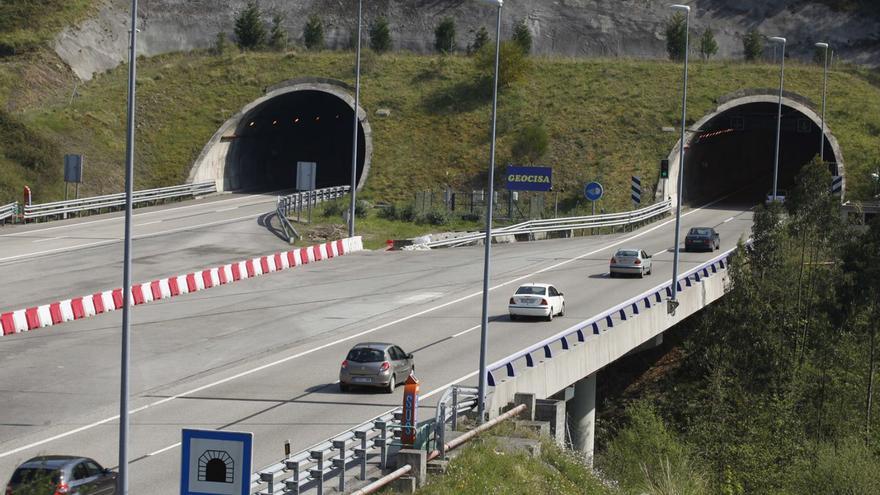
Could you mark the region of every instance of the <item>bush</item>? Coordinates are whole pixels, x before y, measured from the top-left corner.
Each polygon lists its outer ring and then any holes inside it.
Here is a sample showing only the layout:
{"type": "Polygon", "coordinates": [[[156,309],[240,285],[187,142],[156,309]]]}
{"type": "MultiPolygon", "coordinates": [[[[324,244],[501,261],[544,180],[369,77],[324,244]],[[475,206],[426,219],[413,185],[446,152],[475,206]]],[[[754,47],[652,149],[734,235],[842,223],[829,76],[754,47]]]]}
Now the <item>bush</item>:
{"type": "Polygon", "coordinates": [[[355,205],[355,216],[362,219],[367,217],[370,210],[372,206],[368,201],[364,200],[356,200],[355,205]]]}
{"type": "Polygon", "coordinates": [[[525,126],[519,131],[512,149],[514,159],[521,160],[529,163],[533,163],[537,161],[545,155],[549,144],[549,136],[545,126],[542,122],[537,122],[525,126]]]}
{"type": "Polygon", "coordinates": [[[707,60],[718,53],[718,45],[714,37],[713,31],[707,27],[700,38],[700,53],[704,60],[707,60]]]}
{"type": "Polygon", "coordinates": [[[221,31],[216,34],[215,43],[213,49],[214,54],[219,56],[223,56],[228,52],[229,48],[229,43],[225,33],[221,31]]]}
{"type": "Polygon", "coordinates": [[[323,22],[316,14],[309,17],[309,18],[304,29],[304,42],[307,49],[312,50],[320,50],[324,48],[325,41],[324,37],[323,22]]]}
{"type": "Polygon", "coordinates": [[[880,458],[877,453],[865,445],[862,439],[850,438],[835,442],[839,445],[823,444],[819,446],[815,459],[803,461],[796,472],[794,493],[837,494],[862,494],[877,493],[877,473],[880,473],[880,458]]]}
{"type": "Polygon", "coordinates": [[[247,5],[243,11],[236,17],[235,21],[234,30],[239,48],[244,50],[261,48],[265,45],[266,37],[266,32],[265,27],[261,19],[261,13],[256,1],[251,0],[247,5]]]}
{"type": "Polygon", "coordinates": [[[680,61],[684,59],[686,47],[686,37],[687,21],[685,15],[677,11],[667,22],[665,27],[666,41],[666,47],[669,58],[675,61],[680,61]]]}
{"type": "MultiPolygon", "coordinates": [[[[531,65],[519,46],[513,42],[503,42],[500,47],[499,74],[499,89],[510,87],[523,78],[529,69],[531,65]]],[[[475,57],[475,65],[482,82],[489,90],[487,94],[491,94],[491,86],[494,80],[495,62],[495,47],[491,45],[485,45],[475,57]]]]}
{"type": "Polygon", "coordinates": [[[322,215],[325,217],[341,217],[348,208],[348,203],[344,198],[341,198],[330,201],[323,204],[323,208],[322,215]]]}
{"type": "Polygon", "coordinates": [[[763,45],[764,42],[763,37],[757,30],[751,28],[743,38],[743,43],[744,57],[746,61],[755,61],[759,59],[763,53],[764,46],[763,45]]]}
{"type": "Polygon", "coordinates": [[[456,48],[455,33],[455,21],[451,18],[444,18],[435,29],[435,48],[439,53],[446,54],[453,52],[456,48]]]}
{"type": "Polygon", "coordinates": [[[387,52],[392,48],[392,42],[388,20],[384,17],[380,17],[369,27],[370,47],[373,51],[380,54],[387,52]]]}
{"type": "Polygon", "coordinates": [[[519,47],[523,55],[527,55],[531,52],[533,40],[532,35],[527,26],[525,20],[521,20],[516,23],[511,40],[519,47]]]}
{"type": "Polygon", "coordinates": [[[447,225],[451,219],[449,213],[444,209],[432,209],[424,214],[420,219],[419,217],[419,223],[427,223],[436,226],[447,225]]]}

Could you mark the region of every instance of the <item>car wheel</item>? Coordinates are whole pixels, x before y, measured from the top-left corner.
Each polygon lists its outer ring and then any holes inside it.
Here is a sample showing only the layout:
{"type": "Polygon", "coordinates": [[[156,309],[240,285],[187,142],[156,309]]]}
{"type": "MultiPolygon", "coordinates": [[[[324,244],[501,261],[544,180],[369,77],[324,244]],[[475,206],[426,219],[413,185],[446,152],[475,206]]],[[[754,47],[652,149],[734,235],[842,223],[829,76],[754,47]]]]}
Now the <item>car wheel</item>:
{"type": "Polygon", "coordinates": [[[639,273],[639,278],[644,278],[645,274],[645,270],[646,269],[642,268],[639,273]]]}
{"type": "Polygon", "coordinates": [[[565,312],[565,302],[564,304],[563,302],[561,311],[559,312],[559,316],[562,317],[564,316],[565,312]]]}
{"type": "Polygon", "coordinates": [[[413,365],[412,365],[410,370],[409,375],[413,375],[415,370],[415,366],[413,365]]]}
{"type": "Polygon", "coordinates": [[[393,393],[396,386],[395,377],[393,373],[392,374],[389,383],[386,389],[386,393],[393,393]]]}
{"type": "Polygon", "coordinates": [[[609,277],[612,278],[616,278],[616,273],[612,272],[609,272],[609,277]]]}
{"type": "Polygon", "coordinates": [[[552,321],[554,316],[552,305],[546,318],[547,321],[552,321]]]}
{"type": "Polygon", "coordinates": [[[509,317],[511,321],[513,321],[517,320],[517,315],[513,314],[510,314],[509,317]]]}
{"type": "Polygon", "coordinates": [[[349,385],[340,383],[339,388],[341,392],[348,392],[350,391],[350,387],[349,385]]]}

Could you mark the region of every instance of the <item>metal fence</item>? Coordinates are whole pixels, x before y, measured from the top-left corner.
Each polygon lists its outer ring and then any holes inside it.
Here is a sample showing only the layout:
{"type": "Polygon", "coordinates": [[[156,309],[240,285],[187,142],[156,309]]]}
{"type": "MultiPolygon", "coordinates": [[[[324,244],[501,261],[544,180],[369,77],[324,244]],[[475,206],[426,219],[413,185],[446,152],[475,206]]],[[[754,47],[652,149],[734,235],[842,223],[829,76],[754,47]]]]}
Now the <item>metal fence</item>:
{"type": "MultiPolygon", "coordinates": [[[[521,234],[532,234],[542,232],[571,231],[581,229],[627,225],[642,222],[668,213],[672,210],[671,201],[665,201],[637,210],[626,212],[589,216],[532,220],[510,226],[492,230],[492,237],[521,234]]],[[[425,243],[429,247],[459,246],[485,239],[485,233],[476,232],[453,238],[425,243]]]]}
{"type": "Polygon", "coordinates": [[[7,218],[12,218],[16,215],[18,208],[18,202],[14,202],[6,205],[0,206],[0,221],[5,222],[7,218]]]}
{"type": "MultiPolygon", "coordinates": [[[[275,494],[299,494],[313,491],[322,495],[326,484],[331,482],[339,492],[346,490],[346,483],[354,476],[361,481],[366,481],[368,464],[371,459],[383,470],[389,466],[389,458],[402,446],[398,439],[401,429],[401,408],[394,408],[347,431],[304,450],[290,455],[279,461],[251,475],[251,493],[264,495],[275,494]]],[[[446,423],[451,423],[456,429],[458,416],[476,407],[477,389],[455,386],[446,390],[440,400],[435,418],[420,424],[418,437],[425,448],[444,447],[446,423]]]]}
{"type": "Polygon", "coordinates": [[[308,219],[311,222],[311,209],[319,203],[339,198],[347,194],[351,186],[338,186],[336,187],[324,188],[311,191],[304,191],[285,196],[278,196],[276,204],[276,211],[283,233],[286,237],[289,243],[293,243],[300,235],[290,222],[290,218],[295,212],[297,216],[297,221],[300,221],[303,211],[307,211],[308,219]]]}
{"type": "MultiPolygon", "coordinates": [[[[115,194],[24,206],[23,217],[24,221],[36,219],[50,219],[54,217],[60,217],[64,218],[71,213],[99,213],[119,208],[125,206],[126,196],[124,192],[115,194]]],[[[137,191],[133,193],[133,202],[135,206],[147,203],[170,199],[203,195],[216,192],[216,183],[212,181],[137,191]]]]}
{"type": "MultiPolygon", "coordinates": [[[[568,350],[573,342],[583,343],[588,334],[600,335],[600,325],[610,330],[614,325],[614,318],[625,320],[639,315],[641,306],[645,310],[656,304],[662,304],[665,298],[671,297],[671,280],[670,280],[611,308],[590,319],[580,322],[557,334],[490,364],[487,368],[488,375],[487,379],[489,386],[495,386],[497,373],[505,371],[508,377],[515,377],[517,363],[530,367],[536,366],[535,353],[541,353],[544,359],[551,359],[555,352],[568,350]]],[[[702,279],[727,268],[730,258],[737,249],[733,248],[694,268],[680,275],[677,282],[679,291],[690,288],[702,279]]]]}

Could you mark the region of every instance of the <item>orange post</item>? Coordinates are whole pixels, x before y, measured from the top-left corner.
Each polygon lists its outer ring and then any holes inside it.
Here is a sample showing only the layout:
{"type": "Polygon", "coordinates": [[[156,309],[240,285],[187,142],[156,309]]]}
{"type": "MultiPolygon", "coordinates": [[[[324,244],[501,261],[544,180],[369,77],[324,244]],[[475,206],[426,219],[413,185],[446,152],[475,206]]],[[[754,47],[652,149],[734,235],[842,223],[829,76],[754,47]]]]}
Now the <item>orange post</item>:
{"type": "Polygon", "coordinates": [[[408,378],[405,383],[403,402],[403,414],[402,421],[401,440],[404,445],[410,447],[414,445],[416,441],[417,427],[418,422],[417,415],[418,405],[419,383],[415,376],[411,374],[408,378]]]}

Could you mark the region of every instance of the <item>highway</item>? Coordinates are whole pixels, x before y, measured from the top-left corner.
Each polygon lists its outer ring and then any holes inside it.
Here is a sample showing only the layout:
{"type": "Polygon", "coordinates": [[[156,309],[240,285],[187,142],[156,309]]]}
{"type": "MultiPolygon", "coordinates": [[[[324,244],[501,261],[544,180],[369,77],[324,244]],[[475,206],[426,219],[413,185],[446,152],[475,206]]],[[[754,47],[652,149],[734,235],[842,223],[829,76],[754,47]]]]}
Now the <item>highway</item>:
{"type": "MultiPolygon", "coordinates": [[[[0,228],[0,271],[3,275],[3,283],[0,287],[0,311],[14,310],[119,287],[122,283],[122,240],[124,219],[121,213],[55,222],[12,226],[0,228]]],[[[136,209],[133,218],[133,282],[143,282],[166,276],[244,259],[257,253],[263,254],[283,248],[286,244],[269,232],[262,222],[267,213],[274,210],[276,195],[268,194],[222,194],[185,202],[136,209]]]]}
{"type": "MultiPolygon", "coordinates": [[[[393,394],[365,391],[341,394],[336,383],[339,364],[348,348],[358,341],[390,341],[415,354],[416,372],[422,383],[423,406],[430,406],[451,383],[474,383],[478,361],[482,248],[472,247],[418,252],[364,252],[134,308],[132,345],[131,492],[143,495],[176,493],[179,480],[180,429],[188,427],[251,431],[255,437],[254,467],[259,468],[281,458],[283,440],[290,439],[296,452],[400,404],[402,388],[393,394]]],[[[74,453],[90,456],[111,467],[116,465],[120,311],[0,339],[0,402],[0,479],[6,480],[19,462],[41,453],[74,453]]],[[[490,304],[489,361],[495,361],[672,277],[673,218],[668,218],[631,233],[494,246],[490,304]],[[508,320],[507,301],[517,284],[524,282],[551,282],[566,294],[566,315],[551,322],[508,320]],[[654,275],[641,279],[610,279],[607,274],[609,258],[618,247],[638,247],[654,255],[654,275]]],[[[682,227],[713,226],[720,232],[723,250],[747,235],[752,225],[750,201],[729,199],[707,207],[689,210],[682,219],[682,227]]],[[[711,258],[715,253],[681,253],[682,270],[711,258]]],[[[150,276],[136,270],[137,281],[150,276]]],[[[175,271],[161,263],[162,274],[175,271]]],[[[205,265],[221,262],[226,252],[205,265]]]]}

